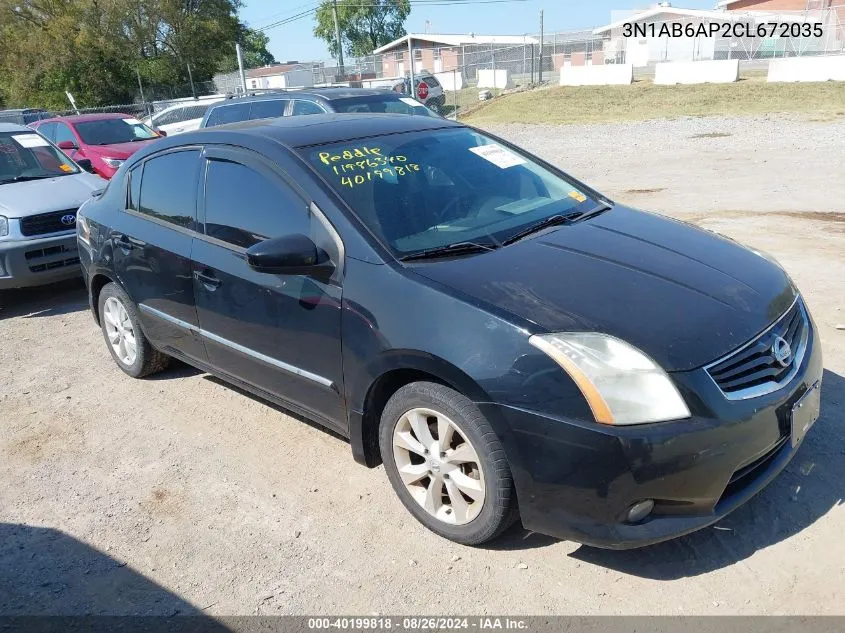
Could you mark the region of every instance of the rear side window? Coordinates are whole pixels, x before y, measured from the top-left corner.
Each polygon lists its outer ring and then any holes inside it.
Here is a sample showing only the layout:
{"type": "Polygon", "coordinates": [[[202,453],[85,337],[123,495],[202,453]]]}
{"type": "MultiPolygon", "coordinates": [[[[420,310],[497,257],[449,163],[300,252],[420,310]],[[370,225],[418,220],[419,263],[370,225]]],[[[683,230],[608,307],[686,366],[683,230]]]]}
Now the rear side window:
{"type": "Polygon", "coordinates": [[[205,127],[210,127],[224,124],[244,121],[249,118],[250,103],[241,103],[217,107],[212,110],[205,127]]]}
{"type": "Polygon", "coordinates": [[[310,222],[306,202],[280,180],[273,179],[243,164],[222,160],[210,160],[208,166],[205,197],[205,226],[207,235],[239,247],[247,248],[266,239],[298,233],[309,235],[310,222]],[[243,196],[248,191],[248,202],[243,196]]]}
{"type": "Polygon", "coordinates": [[[188,150],[165,154],[149,159],[144,164],[140,187],[139,213],[185,228],[193,229],[195,224],[197,178],[199,163],[199,150],[188,150]]]}
{"type": "Polygon", "coordinates": [[[139,203],[140,199],[140,190],[142,179],[143,163],[129,171],[129,187],[127,204],[127,208],[132,210],[139,211],[140,207],[139,203]]]}
{"type": "Polygon", "coordinates": [[[302,115],[306,115],[321,114],[325,112],[323,108],[314,102],[302,100],[295,100],[292,114],[295,116],[302,115]]]}
{"type": "Polygon", "coordinates": [[[45,123],[40,125],[36,128],[39,133],[50,141],[54,141],[55,137],[56,123],[45,123]]]}
{"type": "Polygon", "coordinates": [[[251,103],[249,119],[256,119],[282,117],[284,113],[288,100],[272,100],[258,101],[251,103]]]}

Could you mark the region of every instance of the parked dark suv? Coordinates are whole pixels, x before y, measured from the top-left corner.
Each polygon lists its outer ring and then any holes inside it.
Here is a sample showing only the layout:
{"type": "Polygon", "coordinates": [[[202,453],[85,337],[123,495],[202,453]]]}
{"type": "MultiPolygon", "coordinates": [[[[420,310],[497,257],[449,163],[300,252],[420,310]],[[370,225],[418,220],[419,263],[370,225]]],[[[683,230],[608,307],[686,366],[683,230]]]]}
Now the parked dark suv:
{"type": "Polygon", "coordinates": [[[348,436],[355,459],[372,466],[381,463],[405,508],[430,529],[459,543],[478,544],[494,537],[520,516],[527,529],[606,547],[635,547],[709,526],[761,490],[792,458],[819,412],[822,360],[815,325],[791,278],[771,258],[683,222],[623,207],[537,158],[481,131],[438,118],[390,115],[326,115],[255,122],[164,139],[127,159],[103,195],[85,204],[79,214],[80,253],[93,311],[115,362],[136,378],[164,369],[173,356],[348,436]]]}
{"type": "Polygon", "coordinates": [[[0,123],[8,123],[22,125],[28,125],[40,120],[52,117],[53,115],[45,110],[33,108],[19,109],[0,110],[0,123]]]}
{"type": "Polygon", "coordinates": [[[207,111],[200,126],[203,128],[249,120],[287,116],[295,116],[331,113],[379,113],[410,114],[434,117],[438,116],[416,99],[385,89],[323,88],[323,89],[283,91],[248,97],[230,99],[213,105],[207,111]]]}

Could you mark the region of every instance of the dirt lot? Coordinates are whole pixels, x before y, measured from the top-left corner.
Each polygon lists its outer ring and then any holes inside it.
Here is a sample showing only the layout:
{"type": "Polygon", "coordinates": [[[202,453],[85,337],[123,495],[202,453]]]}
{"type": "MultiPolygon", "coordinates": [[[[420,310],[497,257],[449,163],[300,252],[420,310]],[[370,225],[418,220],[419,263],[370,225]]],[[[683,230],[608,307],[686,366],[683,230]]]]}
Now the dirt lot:
{"type": "Polygon", "coordinates": [[[676,541],[631,552],[604,552],[514,529],[487,549],[470,549],[441,540],[418,525],[394,498],[382,469],[368,470],[353,462],[346,442],[183,365],[144,382],[128,378],[116,368],[88,311],[80,283],[4,294],[0,314],[0,613],[186,613],[201,609],[207,614],[370,613],[752,614],[845,614],[845,507],[845,331],[835,329],[845,320],[845,121],[817,122],[774,116],[752,119],[702,119],[579,127],[497,126],[495,131],[554,161],[618,200],[691,220],[777,255],[804,292],[820,329],[825,351],[823,414],[793,463],[766,491],[717,526],[676,541]]]}

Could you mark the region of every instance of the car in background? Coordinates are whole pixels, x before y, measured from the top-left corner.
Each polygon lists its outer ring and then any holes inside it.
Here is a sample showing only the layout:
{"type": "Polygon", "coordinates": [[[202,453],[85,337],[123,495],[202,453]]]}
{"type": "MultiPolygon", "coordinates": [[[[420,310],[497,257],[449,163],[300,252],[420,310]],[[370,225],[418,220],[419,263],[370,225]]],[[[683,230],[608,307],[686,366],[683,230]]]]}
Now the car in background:
{"type": "Polygon", "coordinates": [[[347,88],[342,87],[317,89],[282,91],[255,96],[231,99],[210,106],[199,128],[212,127],[225,124],[257,119],[330,113],[395,113],[433,117],[437,115],[418,101],[392,91],[377,89],[347,88]]]}
{"type": "MultiPolygon", "coordinates": [[[[427,71],[423,70],[414,75],[414,84],[415,88],[412,96],[437,114],[443,115],[446,97],[445,92],[442,86],[435,76],[427,71]]],[[[392,90],[404,94],[409,94],[410,78],[406,76],[393,82],[389,87],[392,90]]]]}
{"type": "Polygon", "coordinates": [[[98,190],[102,190],[107,183],[99,177],[88,173],[51,143],[28,127],[0,122],[0,290],[44,284],[79,276],[81,272],[76,241],[76,216],[78,208],[98,190]]]}
{"type": "Polygon", "coordinates": [[[794,458],[819,414],[823,365],[818,330],[794,282],[771,257],[688,223],[623,206],[507,141],[440,117],[328,114],[310,118],[286,117],[192,132],[148,148],[132,157],[103,194],[79,210],[79,253],[94,315],[114,361],[127,374],[137,378],[162,370],[174,356],[349,437],[354,458],[372,467],[381,462],[402,505],[427,528],[462,544],[480,544],[497,536],[520,516],[525,529],[603,547],[632,549],[685,534],[717,522],[765,487],[794,458]]]}
{"type": "Polygon", "coordinates": [[[147,145],[159,139],[160,135],[137,119],[123,113],[108,113],[104,114],[90,114],[60,117],[42,120],[30,125],[36,130],[75,160],[84,159],[90,160],[94,172],[103,178],[110,179],[126,159],[147,145]]]}
{"type": "Polygon", "coordinates": [[[165,135],[170,136],[198,129],[208,109],[212,104],[222,101],[222,98],[207,99],[177,103],[141,120],[144,124],[156,131],[165,135]]]}
{"type": "Polygon", "coordinates": [[[0,110],[0,123],[12,123],[20,125],[29,125],[35,122],[43,119],[52,117],[53,115],[45,110],[33,108],[17,109],[0,110]]]}

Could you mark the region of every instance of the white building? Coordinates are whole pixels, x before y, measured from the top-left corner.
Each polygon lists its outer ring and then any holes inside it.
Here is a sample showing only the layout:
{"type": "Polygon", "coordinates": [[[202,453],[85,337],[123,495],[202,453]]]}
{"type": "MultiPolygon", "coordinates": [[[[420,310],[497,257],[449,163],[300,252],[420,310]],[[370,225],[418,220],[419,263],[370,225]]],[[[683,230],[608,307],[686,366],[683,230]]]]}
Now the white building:
{"type": "Polygon", "coordinates": [[[310,66],[293,62],[284,64],[277,64],[249,70],[246,74],[247,90],[280,89],[310,87],[314,86],[313,72],[310,66]]]}

